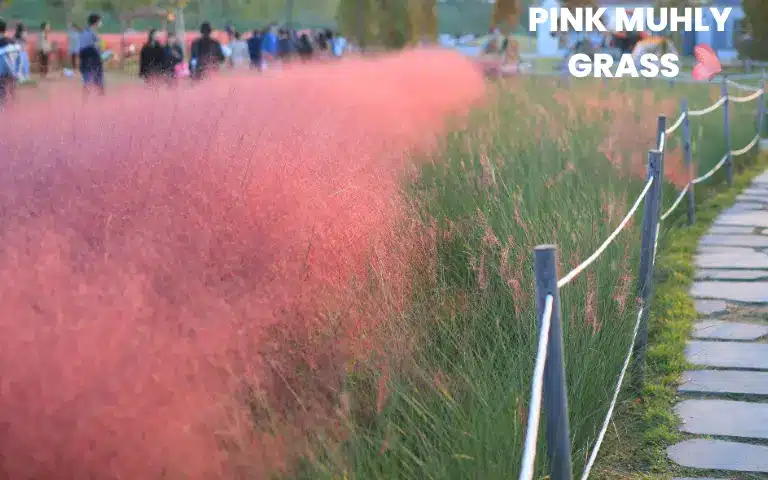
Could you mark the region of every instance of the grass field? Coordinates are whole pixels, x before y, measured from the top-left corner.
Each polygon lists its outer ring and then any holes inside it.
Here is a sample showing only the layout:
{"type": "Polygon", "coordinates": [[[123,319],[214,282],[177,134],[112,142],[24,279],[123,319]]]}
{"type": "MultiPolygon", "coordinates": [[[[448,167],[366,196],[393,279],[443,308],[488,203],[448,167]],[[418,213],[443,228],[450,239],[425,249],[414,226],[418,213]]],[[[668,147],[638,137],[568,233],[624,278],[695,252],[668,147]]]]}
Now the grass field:
{"type": "MultiPolygon", "coordinates": [[[[401,336],[415,342],[411,356],[397,367],[370,377],[349,377],[347,385],[352,405],[378,405],[378,411],[353,411],[350,421],[352,436],[340,450],[321,451],[305,478],[508,478],[518,472],[535,349],[537,318],[533,293],[532,248],[539,243],[557,243],[561,253],[561,275],[592,253],[618,223],[641,189],[646,153],[653,144],[656,113],[666,113],[674,121],[678,99],[684,94],[695,108],[711,104],[717,92],[705,86],[668,88],[667,84],[617,81],[605,86],[589,81],[576,83],[568,91],[541,79],[508,81],[498,86],[491,107],[477,112],[467,128],[450,135],[408,191],[435,228],[436,248],[429,276],[421,280],[406,315],[398,324],[408,326],[401,336]]],[[[636,312],[634,293],[639,243],[640,215],[591,269],[562,291],[569,401],[575,471],[580,472],[603,419],[627,349],[636,312]]],[[[694,120],[694,155],[703,173],[722,157],[722,114],[694,120]]],[[[734,145],[744,145],[754,134],[753,111],[735,111],[734,145]]],[[[686,181],[674,139],[667,157],[667,177],[681,186],[686,181]]],[[[597,472],[597,478],[615,479],[600,461],[597,472]]],[[[539,476],[545,475],[543,450],[539,453],[539,476]]],[[[668,184],[666,207],[675,192],[668,184]]]]}
{"type": "MultiPolygon", "coordinates": [[[[12,458],[17,478],[40,478],[65,466],[79,478],[119,471],[127,478],[152,478],[159,472],[180,478],[318,478],[339,479],[453,478],[508,479],[518,473],[538,331],[531,262],[534,245],[558,244],[561,276],[590,255],[617,226],[643,187],[647,151],[654,147],[657,114],[674,121],[683,95],[694,110],[707,107],[719,97],[719,87],[636,80],[574,80],[568,85],[552,78],[516,78],[491,84],[481,104],[482,82],[472,65],[447,53],[410,52],[401,56],[320,66],[268,76],[220,79],[200,96],[200,86],[159,95],[133,86],[80,108],[77,98],[61,97],[52,117],[44,98],[16,117],[0,144],[11,155],[1,177],[0,212],[14,212],[0,231],[6,248],[0,255],[8,309],[18,316],[0,316],[0,373],[22,393],[0,395],[0,417],[18,437],[0,437],[0,451],[12,458]],[[30,424],[68,425],[85,409],[91,413],[79,429],[65,435],[35,433],[30,424]],[[46,118],[48,146],[35,135],[46,118]],[[87,450],[92,466],[84,464],[79,446],[87,450]],[[236,464],[225,469],[216,453],[236,464]],[[37,380],[47,387],[34,396],[37,380]],[[114,395],[121,403],[102,407],[114,395]],[[33,292],[52,292],[41,301],[33,292]]],[[[640,214],[597,262],[561,292],[574,468],[580,473],[602,422],[631,338],[636,312],[635,280],[640,243],[640,214]]],[[[693,155],[701,174],[722,158],[723,110],[692,120],[693,155]]],[[[615,453],[628,444],[638,453],[644,444],[609,435],[593,478],[616,479],[617,464],[631,463],[637,476],[657,467],[648,456],[637,462],[615,453]]],[[[687,180],[676,135],[667,141],[665,208],[687,180]]],[[[733,148],[740,148],[754,136],[754,104],[733,106],[733,148]]],[[[617,422],[636,439],[653,426],[632,417],[633,392],[624,392],[617,422]]],[[[538,479],[546,475],[543,440],[538,451],[538,479]]],[[[712,191],[702,184],[696,194],[705,197],[712,191]]],[[[666,358],[651,350],[650,359],[666,358]]]]}

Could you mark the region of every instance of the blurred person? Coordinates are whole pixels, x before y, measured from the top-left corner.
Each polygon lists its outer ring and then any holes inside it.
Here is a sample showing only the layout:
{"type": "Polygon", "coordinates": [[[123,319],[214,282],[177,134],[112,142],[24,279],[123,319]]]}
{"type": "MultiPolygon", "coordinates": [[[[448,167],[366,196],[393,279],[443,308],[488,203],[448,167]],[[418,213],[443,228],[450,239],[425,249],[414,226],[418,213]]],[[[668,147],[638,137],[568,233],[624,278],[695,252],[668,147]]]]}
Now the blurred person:
{"type": "Polygon", "coordinates": [[[154,82],[165,75],[167,70],[166,49],[157,38],[157,30],[153,28],[149,30],[147,43],[141,48],[139,56],[139,77],[149,83],[154,82]]]}
{"type": "Polygon", "coordinates": [[[339,34],[332,34],[332,39],[331,43],[332,47],[332,52],[333,56],[338,58],[342,57],[347,47],[347,39],[339,34]]]}
{"type": "Polygon", "coordinates": [[[289,31],[285,29],[280,29],[278,35],[278,57],[282,60],[286,60],[290,58],[295,51],[295,46],[290,35],[289,31]]]}
{"type": "Polygon", "coordinates": [[[30,61],[28,51],[27,29],[24,24],[20,22],[16,26],[14,37],[14,41],[19,47],[21,51],[19,52],[21,61],[21,70],[22,76],[19,80],[23,82],[27,81],[30,76],[30,61]]]}
{"type": "Polygon", "coordinates": [[[68,30],[67,34],[68,38],[68,51],[70,63],[70,66],[73,71],[77,69],[78,65],[80,47],[79,46],[79,38],[81,34],[82,30],[78,25],[71,23],[68,30]]]}
{"type": "Polygon", "coordinates": [[[303,33],[300,37],[298,43],[297,50],[300,58],[305,61],[311,60],[313,53],[313,48],[311,40],[307,33],[303,33]]]}
{"type": "Polygon", "coordinates": [[[252,32],[251,36],[247,42],[250,61],[251,68],[261,69],[262,59],[261,48],[262,36],[262,32],[257,29],[252,32]]]}
{"type": "Polygon", "coordinates": [[[101,47],[101,40],[98,34],[102,21],[100,14],[89,14],[87,21],[87,27],[81,34],[79,38],[79,57],[80,69],[86,91],[95,90],[103,95],[105,89],[104,84],[104,70],[101,47]]]}
{"type": "Polygon", "coordinates": [[[277,27],[275,24],[271,24],[262,37],[261,46],[262,68],[267,67],[270,63],[274,62],[278,59],[279,51],[277,31],[277,27]]]}
{"type": "Polygon", "coordinates": [[[325,53],[328,49],[328,39],[325,31],[323,30],[316,34],[316,39],[317,49],[321,52],[325,53]]]}
{"type": "Polygon", "coordinates": [[[250,55],[248,43],[242,39],[241,33],[236,31],[234,34],[234,39],[231,44],[231,63],[234,68],[246,67],[250,62],[250,55]]]}
{"type": "Polygon", "coordinates": [[[50,57],[53,47],[50,37],[50,32],[51,28],[49,22],[44,22],[41,24],[38,42],[38,55],[40,66],[40,73],[42,78],[46,78],[49,71],[49,67],[50,57]]]}
{"type": "Polygon", "coordinates": [[[178,77],[178,69],[183,65],[184,57],[183,49],[175,33],[168,33],[166,44],[164,47],[165,73],[171,79],[178,77]]]}
{"type": "Polygon", "coordinates": [[[222,64],[226,59],[221,44],[212,37],[213,30],[209,22],[205,22],[201,24],[200,30],[201,36],[193,42],[191,47],[190,72],[194,79],[202,79],[208,72],[218,70],[222,64]]]}
{"type": "Polygon", "coordinates": [[[20,66],[19,46],[12,39],[7,36],[7,22],[2,18],[0,18],[0,108],[13,95],[18,78],[20,66]]]}

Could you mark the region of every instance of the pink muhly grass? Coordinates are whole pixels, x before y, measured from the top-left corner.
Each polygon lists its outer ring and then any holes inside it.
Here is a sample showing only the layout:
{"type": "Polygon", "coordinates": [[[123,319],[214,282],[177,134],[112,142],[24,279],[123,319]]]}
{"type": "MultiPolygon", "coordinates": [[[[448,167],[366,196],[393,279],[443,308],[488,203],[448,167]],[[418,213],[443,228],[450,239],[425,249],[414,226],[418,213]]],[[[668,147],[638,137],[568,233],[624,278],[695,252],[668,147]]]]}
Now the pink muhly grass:
{"type": "Polygon", "coordinates": [[[392,306],[363,288],[372,251],[381,257],[375,268],[397,288],[407,288],[408,265],[413,254],[409,241],[394,234],[407,209],[397,199],[408,148],[429,146],[449,113],[462,113],[483,94],[483,79],[471,63],[449,52],[414,51],[370,60],[351,60],[331,65],[312,65],[258,78],[246,75],[215,79],[197,86],[157,91],[128,87],[82,104],[80,89],[63,89],[53,105],[30,99],[3,128],[0,137],[4,165],[0,173],[0,283],[0,408],[2,473],[9,478],[262,478],[288,467],[291,456],[302,452],[307,429],[331,427],[341,379],[350,358],[365,359],[381,340],[377,327],[392,306]]]}
{"type": "Polygon", "coordinates": [[[587,282],[587,290],[585,310],[585,317],[587,325],[591,328],[593,333],[597,333],[600,329],[601,325],[598,316],[598,311],[597,302],[598,296],[596,276],[593,271],[586,272],[587,282]]]}

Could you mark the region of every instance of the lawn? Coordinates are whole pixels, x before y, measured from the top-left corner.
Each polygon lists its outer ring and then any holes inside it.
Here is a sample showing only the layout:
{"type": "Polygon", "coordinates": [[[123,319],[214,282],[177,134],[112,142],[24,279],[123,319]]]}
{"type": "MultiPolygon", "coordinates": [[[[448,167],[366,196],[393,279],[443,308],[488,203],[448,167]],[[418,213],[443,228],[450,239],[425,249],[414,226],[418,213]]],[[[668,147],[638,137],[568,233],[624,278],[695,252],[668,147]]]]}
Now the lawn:
{"type": "MultiPolygon", "coordinates": [[[[406,191],[432,229],[436,244],[429,269],[414,272],[420,278],[404,317],[394,321],[400,337],[412,344],[407,357],[398,359],[397,367],[366,375],[349,375],[346,386],[352,407],[349,420],[351,435],[341,448],[320,448],[306,465],[306,478],[510,478],[518,473],[536,345],[537,319],[533,289],[532,250],[536,244],[557,243],[561,262],[561,276],[591,254],[618,224],[642,188],[646,153],[654,144],[656,114],[668,114],[671,123],[677,116],[679,100],[686,95],[692,108],[705,108],[717,98],[718,88],[704,85],[671,87],[663,82],[627,81],[575,81],[567,88],[550,79],[516,79],[497,84],[490,107],[476,111],[469,124],[449,135],[406,191]]],[[[569,403],[575,474],[581,473],[606,411],[630,342],[636,313],[634,288],[638,262],[640,213],[592,267],[561,291],[569,403]]],[[[722,158],[722,111],[693,119],[693,155],[702,174],[722,158]]],[[[677,140],[672,137],[666,163],[666,177],[678,185],[666,184],[664,210],[686,181],[677,140]]],[[[738,149],[754,136],[754,110],[740,105],[734,108],[733,146],[738,149]]],[[[538,476],[545,476],[544,445],[540,441],[538,476]]],[[[616,438],[608,436],[606,452],[616,438]]],[[[711,182],[723,181],[720,173],[711,182]]]]}

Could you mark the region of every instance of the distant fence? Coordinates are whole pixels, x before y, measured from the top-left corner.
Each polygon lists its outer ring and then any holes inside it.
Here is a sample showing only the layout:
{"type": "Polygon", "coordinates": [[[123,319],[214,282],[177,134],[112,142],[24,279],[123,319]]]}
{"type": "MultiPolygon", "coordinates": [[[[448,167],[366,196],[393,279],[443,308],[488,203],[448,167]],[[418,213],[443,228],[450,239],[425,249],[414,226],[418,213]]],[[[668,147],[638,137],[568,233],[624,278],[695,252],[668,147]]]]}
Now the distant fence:
{"type": "Polygon", "coordinates": [[[626,226],[640,206],[644,202],[640,262],[637,286],[639,307],[632,337],[606,416],[580,479],[588,478],[602,444],[629,366],[633,363],[634,379],[638,386],[644,383],[645,354],[648,341],[648,323],[653,290],[653,276],[660,225],[682,202],[687,195],[688,224],[693,224],[695,220],[694,186],[710,178],[725,165],[728,184],[733,185],[733,159],[748,153],[759,143],[766,117],[765,78],[762,74],[759,88],[741,84],[726,77],[722,77],[721,98],[711,106],[701,110],[690,110],[686,99],[682,100],[680,117],[668,128],[666,116],[659,116],[657,126],[656,149],[649,151],[645,186],[621,224],[591,256],[559,280],[557,276],[557,249],[555,245],[541,245],[534,249],[535,286],[540,321],[538,347],[533,376],[526,434],[519,480],[533,480],[542,400],[547,420],[546,433],[550,480],[572,480],[573,473],[563,350],[563,334],[560,306],[559,290],[575,278],[598,258],[626,226]],[[727,152],[712,169],[696,178],[691,157],[691,137],[690,118],[714,113],[720,106],[724,108],[724,138],[727,152]],[[668,137],[681,127],[684,162],[690,173],[690,179],[667,211],[662,214],[662,202],[664,153],[668,137]],[[740,150],[731,150],[731,103],[747,103],[758,101],[756,136],[740,150]],[[743,96],[729,95],[728,86],[750,93],[743,96]]]}

